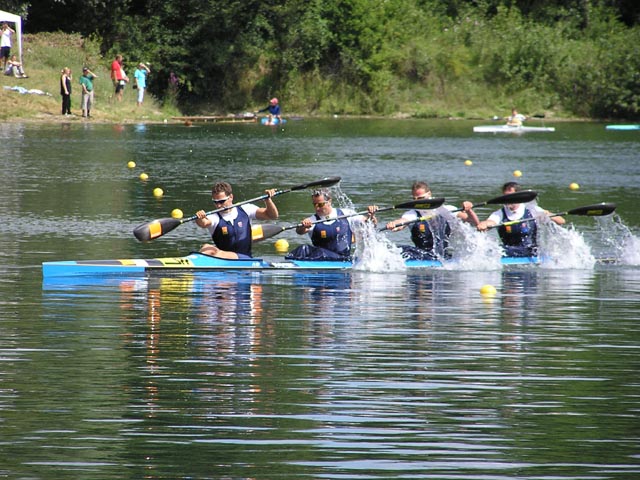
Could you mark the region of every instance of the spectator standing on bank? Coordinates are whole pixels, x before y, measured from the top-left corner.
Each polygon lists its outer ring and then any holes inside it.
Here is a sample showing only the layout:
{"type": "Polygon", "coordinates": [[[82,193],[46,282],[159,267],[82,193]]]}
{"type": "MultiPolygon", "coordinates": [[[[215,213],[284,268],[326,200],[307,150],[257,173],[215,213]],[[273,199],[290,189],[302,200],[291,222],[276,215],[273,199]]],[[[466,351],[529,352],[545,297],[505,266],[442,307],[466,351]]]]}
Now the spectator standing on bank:
{"type": "Polygon", "coordinates": [[[71,105],[72,79],[72,74],[70,68],[66,67],[61,70],[60,87],[60,91],[62,98],[62,115],[71,115],[71,111],[70,109],[71,105]]]}
{"type": "Polygon", "coordinates": [[[111,78],[113,82],[115,89],[115,96],[117,101],[121,101],[123,96],[124,89],[126,84],[129,80],[124,70],[123,65],[123,59],[122,55],[117,55],[111,65],[111,78]]]}
{"type": "Polygon", "coordinates": [[[82,106],[82,116],[90,119],[90,111],[93,105],[94,101],[94,89],[93,80],[98,77],[87,67],[84,67],[82,75],[79,82],[81,86],[82,90],[81,104],[82,106]]]}
{"type": "Polygon", "coordinates": [[[151,70],[142,62],[138,64],[137,68],[134,73],[135,83],[133,87],[135,90],[137,87],[137,107],[142,105],[147,84],[147,77],[151,70]]]}
{"type": "Polygon", "coordinates": [[[5,70],[8,61],[10,57],[10,53],[12,44],[11,39],[12,33],[16,33],[6,22],[2,22],[2,27],[0,43],[0,55],[3,61],[3,71],[5,70]]]}

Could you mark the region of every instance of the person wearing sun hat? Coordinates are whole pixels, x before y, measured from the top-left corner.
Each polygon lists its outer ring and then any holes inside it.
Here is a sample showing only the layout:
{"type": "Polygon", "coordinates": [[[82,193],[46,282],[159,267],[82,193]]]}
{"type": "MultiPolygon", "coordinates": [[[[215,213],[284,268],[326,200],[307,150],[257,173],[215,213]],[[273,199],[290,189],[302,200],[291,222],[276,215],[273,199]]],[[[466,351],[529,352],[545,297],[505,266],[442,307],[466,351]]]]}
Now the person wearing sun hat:
{"type": "Polygon", "coordinates": [[[135,81],[133,88],[138,90],[137,97],[137,106],[141,106],[143,102],[144,96],[145,91],[147,87],[147,77],[150,72],[150,70],[148,66],[141,62],[137,65],[137,68],[134,73],[134,77],[135,81]]]}

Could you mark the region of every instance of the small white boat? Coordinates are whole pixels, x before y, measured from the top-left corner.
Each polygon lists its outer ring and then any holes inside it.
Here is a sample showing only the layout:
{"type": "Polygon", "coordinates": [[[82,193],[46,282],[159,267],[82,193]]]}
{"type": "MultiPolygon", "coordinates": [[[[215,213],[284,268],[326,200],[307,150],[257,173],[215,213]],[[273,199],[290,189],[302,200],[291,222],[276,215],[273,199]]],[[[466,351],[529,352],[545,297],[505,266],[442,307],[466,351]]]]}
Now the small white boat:
{"type": "Polygon", "coordinates": [[[474,133],[517,133],[515,134],[530,132],[554,132],[556,128],[552,127],[535,127],[520,125],[521,126],[501,125],[490,125],[486,126],[477,126],[473,127],[474,133]]]}

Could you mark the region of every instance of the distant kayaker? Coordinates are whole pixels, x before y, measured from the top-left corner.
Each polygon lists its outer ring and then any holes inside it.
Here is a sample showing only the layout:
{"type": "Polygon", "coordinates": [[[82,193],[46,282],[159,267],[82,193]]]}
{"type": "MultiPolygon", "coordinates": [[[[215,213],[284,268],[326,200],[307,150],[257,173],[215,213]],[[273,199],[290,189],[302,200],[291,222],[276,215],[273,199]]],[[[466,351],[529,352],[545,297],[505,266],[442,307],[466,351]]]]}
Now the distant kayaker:
{"type": "MultiPolygon", "coordinates": [[[[525,257],[537,255],[538,244],[537,239],[537,218],[544,217],[548,218],[559,226],[565,224],[565,220],[562,216],[547,217],[550,212],[534,204],[508,204],[493,212],[488,218],[477,225],[478,231],[485,231],[499,224],[498,233],[503,245],[505,256],[512,257],[525,257]],[[521,222],[505,225],[500,224],[513,221],[524,220],[521,222]]],[[[501,189],[504,195],[520,191],[521,187],[517,182],[506,182],[501,189]]]]}
{"type": "Polygon", "coordinates": [[[375,222],[374,212],[377,207],[369,207],[369,214],[365,216],[356,214],[352,209],[333,208],[331,193],[327,190],[317,190],[312,193],[312,200],[315,210],[315,214],[303,220],[296,230],[299,235],[308,234],[311,239],[312,245],[300,245],[284,258],[295,260],[318,260],[349,261],[351,257],[351,249],[354,238],[354,227],[369,219],[375,222]]]}
{"type": "Polygon", "coordinates": [[[279,123],[282,119],[281,114],[281,109],[279,105],[279,100],[274,97],[270,101],[268,106],[263,109],[257,111],[256,114],[268,111],[269,112],[268,121],[268,125],[274,124],[274,120],[277,119],[279,123]]]}
{"type": "Polygon", "coordinates": [[[528,118],[525,115],[518,113],[516,109],[512,108],[511,116],[507,117],[507,125],[510,126],[522,126],[523,122],[528,118]]]}
{"type": "Polygon", "coordinates": [[[231,185],[226,182],[218,182],[212,188],[212,197],[216,210],[226,208],[225,210],[207,215],[203,209],[195,213],[198,218],[194,221],[199,227],[209,229],[214,245],[204,244],[200,250],[201,253],[221,258],[233,259],[244,258],[251,258],[252,234],[251,219],[264,220],[276,220],[280,214],[272,198],[276,193],[275,189],[264,190],[268,197],[264,201],[266,206],[262,207],[249,203],[233,208],[234,198],[231,185]]]}
{"type": "MultiPolygon", "coordinates": [[[[387,230],[398,231],[404,229],[402,223],[425,218],[410,224],[411,236],[414,246],[401,245],[403,258],[415,260],[438,259],[451,258],[448,251],[449,239],[452,230],[449,219],[435,211],[413,209],[404,213],[401,218],[388,222],[386,226],[387,230]]],[[[471,202],[466,201],[461,204],[463,211],[457,212],[456,217],[460,220],[475,226],[480,222],[474,210],[471,202]]],[[[429,185],[421,180],[413,183],[411,190],[414,200],[429,199],[433,197],[429,185]]],[[[445,205],[441,208],[450,211],[457,209],[451,205],[445,205]]]]}

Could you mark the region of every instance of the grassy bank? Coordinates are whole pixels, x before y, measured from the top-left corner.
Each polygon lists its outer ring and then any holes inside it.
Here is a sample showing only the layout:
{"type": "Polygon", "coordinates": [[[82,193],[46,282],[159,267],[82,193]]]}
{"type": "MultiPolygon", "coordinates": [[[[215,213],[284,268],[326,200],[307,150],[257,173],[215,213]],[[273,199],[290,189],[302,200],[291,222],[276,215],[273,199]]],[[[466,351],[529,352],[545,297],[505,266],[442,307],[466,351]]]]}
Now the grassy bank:
{"type": "MultiPolygon", "coordinates": [[[[136,106],[136,91],[128,85],[125,89],[123,100],[118,103],[114,97],[114,90],[110,76],[111,58],[104,58],[100,55],[97,44],[80,36],[60,33],[41,33],[23,36],[23,60],[25,71],[29,78],[18,78],[2,75],[2,85],[9,87],[19,86],[29,90],[36,89],[48,95],[24,94],[4,88],[0,89],[0,103],[4,106],[0,111],[0,121],[77,121],[133,123],[143,121],[155,122],[181,115],[175,106],[162,105],[147,92],[142,106],[136,106]],[[90,120],[84,120],[81,115],[81,90],[79,80],[85,64],[99,77],[94,81],[95,101],[90,120]],[[62,117],[61,112],[60,79],[61,69],[69,66],[73,75],[71,105],[73,117],[62,117]]],[[[128,76],[132,79],[135,68],[135,61],[125,65],[128,76]]],[[[17,49],[13,48],[13,53],[17,53],[17,49]]]]}

